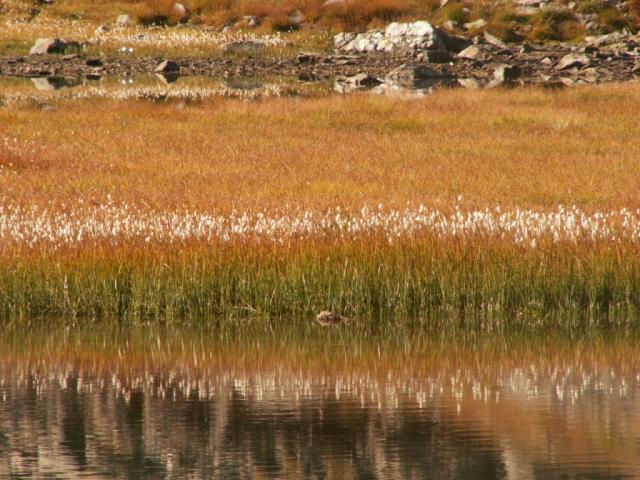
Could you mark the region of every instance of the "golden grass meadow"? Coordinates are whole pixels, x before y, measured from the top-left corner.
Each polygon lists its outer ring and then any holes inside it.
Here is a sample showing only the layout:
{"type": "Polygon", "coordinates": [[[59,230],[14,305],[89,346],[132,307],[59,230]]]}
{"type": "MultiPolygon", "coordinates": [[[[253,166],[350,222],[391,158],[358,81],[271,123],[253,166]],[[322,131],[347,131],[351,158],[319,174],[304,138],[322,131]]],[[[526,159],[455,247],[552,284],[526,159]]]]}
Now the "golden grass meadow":
{"type": "Polygon", "coordinates": [[[0,110],[0,316],[14,319],[44,317],[159,319],[266,317],[296,321],[328,307],[364,320],[368,328],[382,327],[385,319],[430,321],[443,313],[477,317],[500,324],[522,324],[563,312],[575,313],[568,322],[633,322],[640,306],[640,167],[639,84],[629,83],[558,91],[535,89],[468,91],[446,90],[422,99],[390,98],[367,95],[319,98],[268,98],[250,101],[211,99],[199,102],[118,101],[105,98],[55,103],[53,110],[7,106],[0,110]]]}

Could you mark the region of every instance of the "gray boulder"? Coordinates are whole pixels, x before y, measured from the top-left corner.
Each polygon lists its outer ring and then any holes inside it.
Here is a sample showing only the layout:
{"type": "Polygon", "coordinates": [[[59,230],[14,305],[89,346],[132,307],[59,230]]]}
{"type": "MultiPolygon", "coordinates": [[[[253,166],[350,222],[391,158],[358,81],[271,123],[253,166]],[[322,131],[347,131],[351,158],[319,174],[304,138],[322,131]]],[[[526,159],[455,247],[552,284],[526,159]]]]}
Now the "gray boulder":
{"type": "Polygon", "coordinates": [[[383,30],[373,30],[363,33],[339,33],[334,38],[334,44],[337,49],[346,52],[381,52],[404,51],[437,50],[452,50],[457,51],[464,44],[464,40],[459,39],[448,34],[426,21],[418,21],[410,23],[391,23],[383,30]]]}

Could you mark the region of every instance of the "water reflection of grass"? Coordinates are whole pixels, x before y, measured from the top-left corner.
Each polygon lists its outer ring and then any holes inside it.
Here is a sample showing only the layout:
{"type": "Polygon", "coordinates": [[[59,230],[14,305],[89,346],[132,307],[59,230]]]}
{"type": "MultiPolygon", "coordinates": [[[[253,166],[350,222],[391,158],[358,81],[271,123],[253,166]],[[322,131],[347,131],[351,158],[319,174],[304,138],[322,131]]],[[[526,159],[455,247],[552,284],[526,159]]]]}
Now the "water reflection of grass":
{"type": "MultiPolygon", "coordinates": [[[[509,469],[562,468],[590,471],[592,467],[620,469],[628,475],[637,470],[637,451],[632,440],[637,436],[638,337],[601,333],[577,334],[573,337],[550,330],[537,337],[499,333],[473,335],[463,330],[429,333],[408,330],[394,338],[384,334],[364,338],[348,330],[292,327],[248,323],[233,330],[204,329],[193,325],[163,326],[144,325],[131,329],[97,324],[87,328],[59,328],[56,324],[40,328],[5,330],[0,343],[0,370],[10,401],[19,402],[20,394],[29,387],[40,401],[56,402],[56,388],[77,395],[87,407],[100,397],[101,415],[86,415],[85,426],[90,438],[102,437],[101,425],[109,425],[109,433],[119,423],[110,417],[120,408],[131,408],[145,398],[144,423],[148,432],[158,432],[170,410],[172,431],[180,431],[183,420],[174,412],[188,402],[189,409],[204,408],[216,421],[193,426],[199,431],[215,424],[215,432],[231,426],[241,428],[247,417],[232,415],[239,407],[254,418],[282,418],[303,426],[309,408],[327,415],[318,425],[375,433],[374,438],[395,439],[394,435],[417,435],[424,415],[470,448],[484,448],[498,453],[509,469]]],[[[367,454],[394,463],[399,460],[374,449],[377,442],[366,443],[367,454]]],[[[182,449],[180,439],[168,434],[166,449],[182,449]]],[[[123,428],[124,437],[113,444],[124,452],[128,432],[123,428]]],[[[15,403],[14,418],[21,418],[22,407],[15,403]]],[[[35,420],[27,415],[27,427],[35,420]]]]}

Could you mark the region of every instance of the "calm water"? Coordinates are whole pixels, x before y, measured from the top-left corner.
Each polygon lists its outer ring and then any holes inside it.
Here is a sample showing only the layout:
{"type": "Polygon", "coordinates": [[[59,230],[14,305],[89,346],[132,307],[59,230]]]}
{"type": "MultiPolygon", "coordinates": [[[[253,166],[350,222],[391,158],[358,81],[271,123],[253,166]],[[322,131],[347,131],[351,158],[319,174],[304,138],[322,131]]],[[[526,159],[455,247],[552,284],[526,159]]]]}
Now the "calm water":
{"type": "Polygon", "coordinates": [[[52,332],[45,334],[5,332],[0,353],[0,477],[5,478],[297,478],[483,478],[640,478],[640,352],[635,341],[530,342],[490,339],[482,342],[422,341],[412,349],[371,339],[361,343],[335,330],[316,332],[295,342],[257,341],[249,335],[230,342],[215,336],[166,333],[52,332]]]}

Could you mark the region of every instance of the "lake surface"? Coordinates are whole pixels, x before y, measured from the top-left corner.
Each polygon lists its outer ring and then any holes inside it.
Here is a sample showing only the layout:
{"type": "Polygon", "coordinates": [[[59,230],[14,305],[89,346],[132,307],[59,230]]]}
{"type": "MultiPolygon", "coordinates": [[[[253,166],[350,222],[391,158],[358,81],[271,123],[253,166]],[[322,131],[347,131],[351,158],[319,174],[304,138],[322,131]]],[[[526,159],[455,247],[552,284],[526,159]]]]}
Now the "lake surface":
{"type": "Polygon", "coordinates": [[[340,478],[465,478],[489,479],[580,478],[640,478],[640,349],[636,340],[599,338],[539,339],[494,335],[481,339],[439,335],[404,339],[360,338],[344,329],[307,328],[295,338],[276,332],[271,337],[249,331],[241,334],[138,327],[33,330],[5,328],[0,345],[0,478],[340,478]]]}

